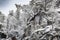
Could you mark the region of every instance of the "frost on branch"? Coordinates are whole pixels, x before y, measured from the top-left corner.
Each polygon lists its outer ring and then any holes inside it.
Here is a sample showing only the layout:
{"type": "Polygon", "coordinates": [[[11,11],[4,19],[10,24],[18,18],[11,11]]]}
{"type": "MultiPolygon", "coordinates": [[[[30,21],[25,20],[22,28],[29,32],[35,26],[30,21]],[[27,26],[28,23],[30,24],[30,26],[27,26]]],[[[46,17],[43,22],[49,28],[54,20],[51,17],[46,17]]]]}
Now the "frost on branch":
{"type": "Polygon", "coordinates": [[[60,7],[59,0],[31,0],[29,4],[27,5],[15,4],[16,8],[16,9],[15,13],[14,10],[9,11],[9,13],[7,17],[4,17],[6,16],[1,13],[3,12],[0,12],[0,33],[1,31],[0,35],[3,34],[5,34],[0,37],[2,40],[6,40],[4,39],[9,40],[51,40],[58,39],[59,40],[60,38],[60,10],[59,5],[60,7]],[[2,36],[5,36],[5,38],[3,37],[2,39],[2,36]]]}

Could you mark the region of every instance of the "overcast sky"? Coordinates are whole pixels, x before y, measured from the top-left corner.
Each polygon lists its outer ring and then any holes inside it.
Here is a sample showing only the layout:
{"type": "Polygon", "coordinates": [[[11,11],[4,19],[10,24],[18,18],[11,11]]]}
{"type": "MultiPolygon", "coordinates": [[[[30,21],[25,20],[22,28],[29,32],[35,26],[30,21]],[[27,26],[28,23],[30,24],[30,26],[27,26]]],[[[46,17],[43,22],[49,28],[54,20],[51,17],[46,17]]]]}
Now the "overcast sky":
{"type": "Polygon", "coordinates": [[[9,12],[9,10],[14,10],[15,12],[16,8],[14,4],[19,4],[24,5],[25,3],[25,5],[29,4],[29,1],[31,0],[0,0],[0,11],[3,11],[1,12],[7,16],[9,12]]]}

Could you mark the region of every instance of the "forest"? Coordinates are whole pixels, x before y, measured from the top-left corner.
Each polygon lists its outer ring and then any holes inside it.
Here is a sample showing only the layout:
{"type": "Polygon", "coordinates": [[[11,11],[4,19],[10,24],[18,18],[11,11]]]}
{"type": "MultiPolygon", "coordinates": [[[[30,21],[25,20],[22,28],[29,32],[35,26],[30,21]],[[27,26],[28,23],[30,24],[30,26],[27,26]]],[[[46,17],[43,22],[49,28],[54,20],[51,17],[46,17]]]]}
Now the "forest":
{"type": "Polygon", "coordinates": [[[16,9],[15,13],[14,10],[10,10],[8,15],[7,18],[4,14],[3,15],[1,11],[0,14],[0,40],[60,40],[60,0],[31,0],[29,3],[29,5],[27,5],[15,4],[16,9]]]}

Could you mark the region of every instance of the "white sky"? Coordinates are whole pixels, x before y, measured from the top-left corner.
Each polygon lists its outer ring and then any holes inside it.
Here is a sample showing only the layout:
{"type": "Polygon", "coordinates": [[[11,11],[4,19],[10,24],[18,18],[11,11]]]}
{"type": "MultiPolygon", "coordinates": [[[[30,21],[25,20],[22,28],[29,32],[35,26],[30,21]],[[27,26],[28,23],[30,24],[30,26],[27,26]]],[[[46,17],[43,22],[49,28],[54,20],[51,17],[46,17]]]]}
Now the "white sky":
{"type": "Polygon", "coordinates": [[[25,3],[25,5],[29,4],[29,1],[31,0],[9,0],[9,4],[8,2],[7,5],[2,7],[0,7],[0,11],[3,11],[1,12],[7,16],[9,12],[9,10],[14,10],[15,12],[16,8],[14,4],[19,4],[24,5],[25,3]]]}

